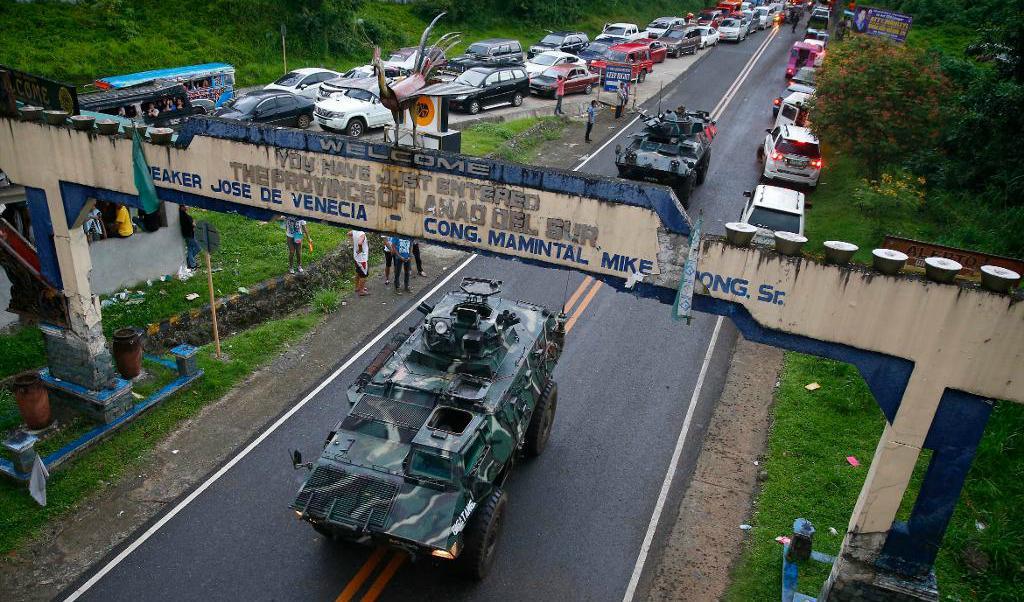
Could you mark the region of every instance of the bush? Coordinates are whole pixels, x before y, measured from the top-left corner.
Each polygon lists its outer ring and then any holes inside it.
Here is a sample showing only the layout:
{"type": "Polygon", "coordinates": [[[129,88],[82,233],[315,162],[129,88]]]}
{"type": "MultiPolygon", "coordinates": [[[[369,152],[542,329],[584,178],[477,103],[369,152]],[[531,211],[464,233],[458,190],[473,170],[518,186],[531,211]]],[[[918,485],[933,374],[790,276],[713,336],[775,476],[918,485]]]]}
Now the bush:
{"type": "Polygon", "coordinates": [[[919,50],[864,36],[857,36],[845,43],[834,45],[827,60],[818,72],[816,92],[811,109],[813,115],[812,128],[818,136],[841,149],[865,160],[871,176],[877,179],[883,167],[912,156],[921,149],[934,147],[938,141],[942,112],[941,101],[949,94],[950,86],[933,59],[919,50]]]}

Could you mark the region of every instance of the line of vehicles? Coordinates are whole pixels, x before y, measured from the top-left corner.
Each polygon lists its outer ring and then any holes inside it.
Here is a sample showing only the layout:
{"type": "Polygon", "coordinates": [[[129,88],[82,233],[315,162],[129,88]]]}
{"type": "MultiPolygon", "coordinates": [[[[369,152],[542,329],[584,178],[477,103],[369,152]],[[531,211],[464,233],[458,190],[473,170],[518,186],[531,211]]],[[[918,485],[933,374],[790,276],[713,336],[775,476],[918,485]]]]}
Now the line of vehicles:
{"type": "MultiPolygon", "coordinates": [[[[559,77],[564,78],[566,94],[589,94],[600,85],[607,65],[630,65],[632,82],[642,83],[659,63],[717,45],[721,39],[743,41],[749,34],[768,27],[783,10],[782,2],[764,3],[723,0],[712,8],[695,15],[659,17],[643,28],[634,23],[608,23],[594,39],[582,31],[549,32],[536,43],[525,48],[518,40],[500,38],[481,40],[470,44],[463,55],[448,58],[436,47],[430,83],[451,82],[476,90],[451,98],[450,109],[473,114],[502,105],[518,106],[530,95],[553,99],[559,77]]],[[[233,66],[222,62],[103,78],[95,82],[96,93],[82,95],[82,108],[159,126],[175,126],[190,115],[209,114],[239,121],[305,128],[315,124],[325,130],[358,137],[369,130],[393,124],[393,114],[380,103],[380,92],[373,65],[367,64],[344,71],[315,67],[292,70],[258,91],[235,94],[233,66]]],[[[417,61],[418,47],[398,48],[383,62],[386,79],[392,84],[407,76],[417,61]]]]}

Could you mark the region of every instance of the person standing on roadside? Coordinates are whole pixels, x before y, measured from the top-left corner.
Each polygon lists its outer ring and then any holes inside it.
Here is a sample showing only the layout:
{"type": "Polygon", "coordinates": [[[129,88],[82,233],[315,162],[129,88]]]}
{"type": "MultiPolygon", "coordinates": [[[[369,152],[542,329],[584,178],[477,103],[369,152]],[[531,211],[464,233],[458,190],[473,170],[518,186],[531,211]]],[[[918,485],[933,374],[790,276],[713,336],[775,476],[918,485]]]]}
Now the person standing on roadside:
{"type": "Polygon", "coordinates": [[[598,104],[596,100],[592,100],[587,110],[587,119],[585,135],[585,142],[590,143],[592,142],[590,136],[594,125],[596,121],[597,105],[598,104]]]}
{"type": "Polygon", "coordinates": [[[412,244],[412,251],[413,257],[415,261],[417,274],[421,277],[425,277],[426,275],[422,267],[422,262],[420,252],[420,246],[418,242],[414,241],[412,244]]]}
{"type": "Polygon", "coordinates": [[[355,269],[355,287],[356,291],[359,296],[365,296],[369,294],[366,285],[368,274],[369,245],[365,232],[357,230],[351,230],[349,234],[353,247],[353,258],[355,269]]]}
{"type": "Polygon", "coordinates": [[[200,249],[199,245],[195,237],[195,231],[194,220],[191,215],[187,212],[188,207],[184,205],[179,205],[179,224],[182,236],[186,244],[186,266],[190,269],[196,269],[197,265],[197,259],[200,249]]]}
{"type": "Polygon", "coordinates": [[[554,116],[564,115],[564,111],[562,109],[562,104],[565,91],[565,76],[559,75],[557,80],[555,96],[556,94],[556,103],[554,111],[554,116]]]}
{"type": "Polygon", "coordinates": [[[615,119],[619,119],[621,116],[624,109],[628,104],[629,95],[628,84],[627,82],[620,82],[617,92],[618,100],[615,111],[615,119]]]}
{"type": "Polygon", "coordinates": [[[409,292],[410,263],[412,248],[411,240],[398,237],[391,237],[388,241],[388,246],[393,258],[395,274],[394,281],[394,289],[396,294],[400,294],[399,287],[399,283],[402,272],[404,271],[404,292],[409,292]]]}
{"type": "Polygon", "coordinates": [[[292,216],[285,217],[284,222],[289,252],[289,273],[296,274],[296,269],[293,264],[297,262],[297,269],[298,273],[305,273],[302,264],[302,245],[304,237],[308,236],[308,232],[305,221],[292,216]]]}

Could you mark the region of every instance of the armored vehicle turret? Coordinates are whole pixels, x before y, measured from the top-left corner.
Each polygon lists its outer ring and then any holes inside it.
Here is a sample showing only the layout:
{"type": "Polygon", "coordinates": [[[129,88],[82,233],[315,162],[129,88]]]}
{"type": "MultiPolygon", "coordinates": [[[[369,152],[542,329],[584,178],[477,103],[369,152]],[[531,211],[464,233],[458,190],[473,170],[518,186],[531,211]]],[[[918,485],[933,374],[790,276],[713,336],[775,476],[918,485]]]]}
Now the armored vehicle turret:
{"type": "Polygon", "coordinates": [[[641,133],[633,135],[632,140],[624,146],[616,145],[616,165],[620,177],[664,184],[673,188],[683,205],[687,207],[694,188],[705,181],[711,157],[711,143],[717,131],[715,123],[705,111],[689,112],[681,108],[679,112],[667,111],[656,117],[644,116],[645,126],[641,133]]]}
{"type": "Polygon", "coordinates": [[[311,471],[290,507],[316,530],[328,537],[397,547],[416,555],[453,560],[466,575],[483,579],[491,565],[507,499],[503,486],[517,458],[539,456],[548,441],[557,404],[557,387],[552,375],[564,344],[564,319],[537,305],[498,297],[501,281],[466,278],[459,292],[448,293],[434,308],[421,303],[424,321],[408,335],[398,336],[385,346],[347,391],[348,412],[329,434],[318,460],[303,464],[300,452],[294,453],[293,464],[311,471]]]}

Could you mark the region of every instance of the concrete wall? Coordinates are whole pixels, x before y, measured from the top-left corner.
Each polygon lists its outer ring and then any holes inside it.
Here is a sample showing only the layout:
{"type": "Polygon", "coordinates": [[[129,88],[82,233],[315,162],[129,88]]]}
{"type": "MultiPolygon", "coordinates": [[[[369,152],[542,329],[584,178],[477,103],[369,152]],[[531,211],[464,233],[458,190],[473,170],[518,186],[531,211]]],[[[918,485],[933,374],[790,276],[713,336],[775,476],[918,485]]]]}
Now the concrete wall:
{"type": "Polygon", "coordinates": [[[151,233],[137,229],[133,236],[127,239],[110,238],[90,243],[89,248],[92,264],[92,270],[89,277],[93,292],[97,294],[106,294],[168,274],[174,274],[185,261],[184,243],[180,233],[177,204],[164,203],[168,226],[151,233]]]}

